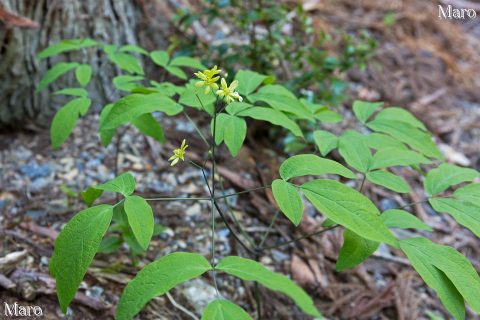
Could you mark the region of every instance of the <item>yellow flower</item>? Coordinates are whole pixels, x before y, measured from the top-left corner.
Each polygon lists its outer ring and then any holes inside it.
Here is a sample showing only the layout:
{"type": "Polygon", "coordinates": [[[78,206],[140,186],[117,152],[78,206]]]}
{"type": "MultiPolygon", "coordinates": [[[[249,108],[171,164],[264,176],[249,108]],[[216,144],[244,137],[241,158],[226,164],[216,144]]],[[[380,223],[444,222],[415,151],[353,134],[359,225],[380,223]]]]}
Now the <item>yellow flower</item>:
{"type": "Polygon", "coordinates": [[[168,160],[168,161],[172,161],[171,164],[171,166],[173,166],[177,164],[180,159],[183,161],[184,161],[184,159],[185,151],[188,146],[187,144],[186,146],[186,141],[184,138],[183,140],[180,148],[174,150],[173,153],[174,153],[168,160]]]}
{"type": "Polygon", "coordinates": [[[238,87],[238,82],[239,81],[235,80],[228,86],[225,79],[223,77],[221,80],[221,89],[216,91],[216,93],[219,97],[224,99],[224,101],[228,104],[235,99],[241,102],[244,99],[239,95],[240,94],[234,90],[238,87]]]}
{"type": "Polygon", "coordinates": [[[195,83],[195,87],[199,88],[201,87],[205,87],[205,94],[209,93],[211,88],[214,91],[218,90],[218,86],[216,83],[220,78],[219,76],[215,76],[221,72],[221,70],[217,70],[217,66],[214,66],[212,69],[201,72],[193,73],[202,81],[199,81],[195,83]]]}

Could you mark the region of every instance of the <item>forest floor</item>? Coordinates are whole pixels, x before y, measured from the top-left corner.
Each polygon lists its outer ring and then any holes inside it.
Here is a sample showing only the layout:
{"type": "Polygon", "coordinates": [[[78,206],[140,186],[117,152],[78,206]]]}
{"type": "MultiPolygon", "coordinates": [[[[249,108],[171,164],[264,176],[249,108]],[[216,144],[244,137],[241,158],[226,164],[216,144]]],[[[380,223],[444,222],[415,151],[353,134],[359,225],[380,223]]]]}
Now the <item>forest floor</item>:
{"type": "MultiPolygon", "coordinates": [[[[96,133],[98,118],[92,115],[83,118],[66,144],[58,150],[50,150],[48,131],[37,134],[19,133],[0,136],[0,300],[42,306],[47,319],[62,319],[55,294],[55,285],[48,273],[48,260],[52,254],[54,240],[63,224],[84,207],[78,193],[89,186],[114,178],[116,166],[119,172],[131,171],[136,178],[138,193],[147,197],[203,197],[208,194],[201,171],[185,162],[171,169],[167,160],[172,150],[185,138],[190,142],[187,157],[199,162],[207,156],[194,129],[185,118],[163,119],[168,144],[160,145],[129,128],[119,143],[118,157],[114,143],[106,149],[101,147],[96,133]]],[[[347,30],[361,26],[375,31],[380,44],[375,63],[364,72],[353,71],[348,74],[352,97],[359,98],[378,97],[388,104],[406,106],[429,126],[448,162],[480,168],[480,103],[478,87],[479,66],[477,62],[480,30],[478,24],[454,25],[450,22],[433,20],[418,1],[403,1],[401,23],[386,31],[375,24],[390,7],[375,1],[363,1],[363,6],[357,7],[349,1],[337,1],[335,12],[328,1],[305,1],[315,23],[342,27],[347,30]],[[448,32],[452,27],[458,32],[448,32]]],[[[335,273],[335,263],[342,240],[341,230],[331,230],[320,235],[264,251],[259,261],[271,268],[290,276],[307,290],[323,313],[332,319],[426,319],[427,310],[448,317],[434,293],[428,289],[400,252],[383,246],[365,264],[345,272],[335,273]]],[[[192,251],[208,256],[210,251],[210,203],[206,201],[184,201],[180,202],[152,202],[156,221],[167,228],[155,237],[147,252],[134,265],[126,245],[114,253],[97,255],[69,311],[72,319],[112,318],[120,294],[124,286],[142,266],[168,253],[176,251],[192,251]]],[[[218,151],[219,185],[224,183],[226,194],[266,185],[275,178],[279,165],[285,157],[281,149],[272,148],[271,138],[265,128],[253,127],[238,158],[233,160],[224,147],[218,151]]],[[[195,319],[182,309],[191,310],[198,318],[206,304],[216,295],[208,276],[171,290],[171,295],[156,298],[143,310],[139,319],[195,319]]],[[[480,272],[480,251],[477,238],[467,230],[458,226],[450,216],[436,214],[427,203],[415,203],[410,210],[435,230],[429,237],[440,243],[452,246],[467,256],[480,272]]],[[[245,231],[257,242],[261,240],[275,212],[275,205],[270,189],[232,197],[222,206],[245,225],[245,231]]],[[[265,246],[273,247],[321,228],[323,217],[313,208],[307,206],[302,224],[296,229],[284,218],[279,218],[265,246]]],[[[402,173],[412,187],[412,192],[402,198],[367,183],[365,191],[382,211],[422,200],[422,182],[406,168],[402,173]]],[[[281,295],[262,289],[264,317],[274,319],[310,319],[297,310],[290,301],[281,295]]],[[[223,294],[254,314],[255,299],[252,285],[220,276],[219,285],[223,294]]],[[[217,255],[249,255],[234,240],[217,216],[217,255]]],[[[350,104],[338,108],[345,116],[344,126],[354,126],[350,104]]],[[[206,130],[209,121],[194,111],[187,111],[206,130]]],[[[113,194],[101,198],[110,203],[116,202],[113,194]]],[[[410,236],[419,232],[401,231],[400,236],[410,236]]],[[[480,319],[469,312],[467,319],[480,319]]]]}

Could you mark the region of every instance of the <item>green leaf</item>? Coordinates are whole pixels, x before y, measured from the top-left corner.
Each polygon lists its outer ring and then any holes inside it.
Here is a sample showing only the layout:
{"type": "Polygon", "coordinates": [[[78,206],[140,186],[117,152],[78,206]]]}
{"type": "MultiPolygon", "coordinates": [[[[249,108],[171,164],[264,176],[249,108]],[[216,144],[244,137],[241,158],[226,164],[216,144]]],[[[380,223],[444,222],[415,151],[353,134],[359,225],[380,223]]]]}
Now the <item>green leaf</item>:
{"type": "Polygon", "coordinates": [[[115,129],[122,125],[126,124],[133,119],[137,118],[141,115],[157,111],[165,112],[169,116],[175,115],[181,112],[183,108],[173,100],[161,94],[151,94],[147,95],[139,94],[132,94],[117,101],[105,118],[100,129],[101,130],[115,129]]]}
{"type": "MultiPolygon", "coordinates": [[[[224,113],[219,113],[221,114],[217,114],[216,118],[215,141],[216,145],[220,145],[224,138],[224,131],[226,127],[225,124],[228,119],[229,119],[229,115],[228,115],[224,113]]],[[[212,117],[211,124],[211,133],[213,137],[213,128],[214,122],[212,117]]]]}
{"type": "Polygon", "coordinates": [[[365,143],[362,135],[354,131],[349,130],[344,132],[340,138],[339,143],[338,149],[340,154],[350,166],[360,172],[365,173],[367,172],[370,166],[372,160],[372,156],[370,150],[365,143]]]}
{"type": "Polygon", "coordinates": [[[118,76],[113,79],[113,83],[114,85],[117,89],[125,91],[130,92],[136,88],[140,87],[142,85],[136,82],[143,80],[144,78],[145,77],[141,76],[121,75],[119,76],[118,76]]]}
{"type": "Polygon", "coordinates": [[[111,110],[113,108],[114,104],[107,104],[102,110],[100,114],[99,123],[99,133],[101,140],[103,146],[105,147],[109,145],[114,135],[116,130],[114,129],[102,129],[104,124],[104,122],[108,114],[111,110]]]}
{"type": "Polygon", "coordinates": [[[68,306],[74,297],[77,290],[100,246],[101,241],[110,224],[113,213],[112,206],[108,205],[99,205],[82,211],[77,214],[67,223],[58,236],[55,242],[54,252],[49,264],[50,273],[56,280],[56,288],[58,297],[62,311],[66,313],[68,306]]]}
{"type": "Polygon", "coordinates": [[[266,103],[274,109],[285,112],[295,115],[300,118],[305,119],[311,119],[313,115],[310,110],[303,105],[294,95],[285,88],[281,86],[277,85],[269,85],[261,88],[257,93],[249,95],[248,98],[251,102],[262,101],[266,103]]]}
{"type": "Polygon", "coordinates": [[[315,317],[321,317],[320,313],[315,306],[312,300],[303,290],[287,277],[281,274],[273,272],[268,269],[258,262],[251,260],[235,256],[230,256],[222,259],[216,267],[216,270],[222,271],[246,281],[255,281],[272,290],[281,292],[289,297],[296,303],[298,307],[306,313],[315,317]]]}
{"type": "Polygon", "coordinates": [[[202,88],[198,89],[193,84],[197,81],[191,80],[185,87],[184,91],[180,93],[179,103],[191,107],[195,108],[199,110],[205,111],[213,117],[214,109],[213,104],[217,98],[212,93],[206,94],[202,88]],[[206,110],[203,109],[204,106],[206,110]]]}
{"type": "Polygon", "coordinates": [[[132,52],[139,53],[145,55],[149,55],[148,51],[136,45],[124,45],[126,46],[122,46],[119,50],[119,52],[132,52]]]}
{"type": "Polygon", "coordinates": [[[321,130],[317,130],[313,132],[313,135],[315,143],[319,149],[322,156],[326,156],[329,152],[338,147],[338,143],[339,141],[338,137],[331,133],[327,131],[321,130]]]}
{"type": "Polygon", "coordinates": [[[238,86],[237,91],[242,95],[246,96],[255,91],[262,83],[265,80],[266,76],[250,70],[239,70],[235,76],[235,79],[238,80],[238,86]]]}
{"type": "Polygon", "coordinates": [[[409,123],[395,120],[383,119],[379,119],[375,118],[375,120],[367,123],[367,127],[375,131],[386,133],[399,140],[407,144],[415,150],[429,157],[433,157],[438,159],[443,160],[443,157],[433,141],[430,134],[422,131],[409,123]]]}
{"type": "Polygon", "coordinates": [[[420,238],[413,238],[400,241],[400,247],[407,256],[413,267],[420,275],[427,285],[433,289],[438,295],[442,303],[449,312],[457,319],[465,319],[465,310],[464,299],[447,275],[435,266],[435,262],[429,254],[425,254],[424,250],[429,248],[430,243],[425,243],[426,239],[420,238]]]}
{"type": "Polygon", "coordinates": [[[298,137],[303,137],[303,134],[299,126],[293,121],[280,111],[274,109],[263,107],[254,107],[245,109],[235,114],[238,116],[246,117],[247,116],[253,118],[257,120],[261,120],[269,122],[273,124],[281,126],[288,130],[298,137]]]}
{"type": "Polygon", "coordinates": [[[77,98],[70,101],[57,112],[53,118],[50,130],[52,148],[57,148],[65,142],[70,135],[74,128],[80,115],[84,115],[88,110],[91,104],[91,100],[87,98],[77,98]]]}
{"type": "Polygon", "coordinates": [[[128,222],[132,230],[135,237],[143,249],[146,250],[147,249],[153,234],[154,226],[154,220],[153,213],[152,209],[145,199],[141,197],[133,195],[135,196],[126,196],[124,204],[124,209],[127,216],[128,222]]]}
{"type": "Polygon", "coordinates": [[[132,124],[143,134],[151,137],[158,141],[158,142],[163,144],[165,141],[164,133],[162,128],[155,118],[151,114],[147,113],[141,115],[133,120],[132,119],[132,124]]]}
{"type": "Polygon", "coordinates": [[[201,320],[224,320],[228,319],[237,320],[252,320],[249,314],[240,307],[233,303],[227,300],[221,299],[217,299],[208,304],[203,313],[201,320]]]}
{"type": "Polygon", "coordinates": [[[436,211],[449,214],[461,225],[467,228],[471,231],[478,237],[480,237],[480,205],[476,205],[469,202],[464,201],[456,199],[448,198],[430,198],[429,202],[436,211]]]}
{"type": "Polygon", "coordinates": [[[386,225],[390,228],[411,229],[416,229],[420,230],[433,231],[433,229],[415,216],[408,212],[403,210],[397,209],[391,209],[385,211],[380,215],[386,225]]]}
{"type": "Polygon", "coordinates": [[[365,142],[369,148],[374,148],[372,149],[380,150],[388,148],[393,148],[405,150],[407,149],[406,145],[394,138],[388,135],[380,133],[371,133],[370,135],[364,136],[365,142]]]}
{"type": "Polygon", "coordinates": [[[51,83],[69,71],[77,67],[79,64],[74,62],[68,63],[64,62],[60,62],[60,63],[55,64],[52,68],[48,70],[40,81],[37,88],[37,92],[41,91],[45,88],[51,83]]]}
{"type": "Polygon", "coordinates": [[[111,53],[107,56],[109,60],[115,64],[121,69],[133,74],[145,75],[142,67],[140,63],[136,57],[130,54],[118,52],[113,52],[115,53],[111,53]]]}
{"type": "Polygon", "coordinates": [[[342,248],[340,250],[338,259],[336,265],[336,271],[340,272],[354,267],[365,261],[367,259],[377,250],[379,246],[378,242],[371,241],[359,236],[355,233],[347,229],[343,233],[344,240],[342,248]]]}
{"type": "Polygon", "coordinates": [[[199,60],[191,57],[185,56],[179,56],[172,59],[169,64],[171,66],[181,67],[185,67],[194,69],[201,70],[207,69],[199,60]]]}
{"type": "Polygon", "coordinates": [[[165,69],[167,72],[183,80],[187,80],[188,77],[187,76],[185,72],[181,69],[177,67],[171,66],[166,66],[165,69]]]}
{"type": "Polygon", "coordinates": [[[234,158],[238,153],[245,139],[246,135],[247,128],[245,120],[236,116],[228,115],[224,123],[223,122],[224,127],[223,129],[224,135],[224,140],[231,154],[234,158]]]}
{"type": "Polygon", "coordinates": [[[342,121],[344,117],[340,114],[336,112],[329,110],[321,110],[323,111],[316,112],[314,116],[315,118],[321,122],[328,123],[337,123],[342,121]]]}
{"type": "Polygon", "coordinates": [[[382,242],[389,244],[395,247],[397,246],[397,241],[380,217],[378,209],[375,206],[369,199],[357,191],[334,180],[314,180],[306,183],[301,186],[302,191],[311,203],[322,213],[332,220],[356,233],[360,236],[373,241],[382,242]]]}
{"type": "Polygon", "coordinates": [[[406,193],[410,192],[410,188],[408,184],[400,177],[394,174],[387,171],[381,170],[374,170],[376,171],[367,172],[366,175],[367,180],[375,184],[380,185],[386,188],[394,191],[400,193],[406,193]]]}
{"type": "Polygon", "coordinates": [[[253,105],[248,103],[244,102],[233,101],[227,105],[226,110],[230,115],[236,115],[247,109],[254,107],[253,105]]]}
{"type": "Polygon", "coordinates": [[[480,175],[480,173],[474,169],[466,168],[459,167],[451,164],[442,164],[437,168],[433,169],[429,171],[424,181],[424,187],[426,192],[430,195],[434,195],[443,192],[451,186],[458,184],[462,182],[472,181],[480,175]]]}
{"type": "Polygon", "coordinates": [[[43,50],[38,54],[38,59],[42,59],[56,55],[64,52],[81,49],[82,48],[86,48],[95,46],[99,43],[91,39],[87,38],[85,39],[71,39],[63,40],[58,43],[52,45],[43,50]]]}
{"type": "Polygon", "coordinates": [[[427,130],[423,123],[414,116],[408,111],[405,109],[397,107],[391,107],[385,109],[378,113],[375,119],[382,120],[391,120],[404,122],[409,124],[424,131],[428,131],[427,130]]]}
{"type": "Polygon", "coordinates": [[[90,187],[80,193],[83,200],[88,207],[90,207],[96,199],[97,199],[103,194],[103,190],[98,189],[91,187],[90,187]]]}
{"type": "Polygon", "coordinates": [[[167,65],[169,60],[169,56],[167,52],[165,51],[154,51],[150,53],[150,56],[153,62],[158,65],[165,68],[167,65]]]}
{"type": "Polygon", "coordinates": [[[109,254],[114,252],[120,248],[122,244],[122,240],[119,237],[115,236],[109,236],[111,237],[104,238],[102,241],[98,250],[99,253],[102,253],[109,254]]]}
{"type": "Polygon", "coordinates": [[[355,101],[353,104],[353,111],[355,115],[362,123],[366,123],[371,116],[375,111],[376,110],[383,105],[383,102],[373,102],[359,101],[355,101]]]}
{"type": "Polygon", "coordinates": [[[356,175],[351,171],[336,161],[326,159],[310,154],[302,154],[300,155],[293,156],[284,161],[280,167],[279,172],[282,179],[287,180],[296,177],[309,175],[337,174],[350,179],[355,179],[356,175]]]}
{"type": "Polygon", "coordinates": [[[66,95],[80,97],[84,98],[88,98],[88,93],[85,89],[81,88],[64,88],[66,89],[59,90],[53,93],[56,95],[66,95]]]}
{"type": "Polygon", "coordinates": [[[105,183],[95,186],[94,188],[106,191],[112,192],[119,193],[126,197],[133,193],[135,189],[135,180],[132,174],[128,172],[126,172],[105,183]]]}
{"type": "Polygon", "coordinates": [[[164,294],[182,282],[198,277],[212,268],[210,264],[203,256],[193,253],[179,252],[166,255],[154,262],[149,264],[140,271],[132,281],[130,281],[124,290],[117,307],[116,316],[116,320],[128,320],[133,318],[144,306],[147,302],[153,298],[164,294]]]}
{"type": "Polygon", "coordinates": [[[429,164],[432,162],[419,153],[409,150],[393,148],[386,148],[380,150],[374,155],[369,169],[371,170],[375,169],[386,168],[394,166],[408,166],[422,164],[429,164]]]}
{"type": "Polygon", "coordinates": [[[80,85],[84,87],[90,82],[92,75],[92,69],[90,65],[82,64],[83,65],[79,65],[76,69],[76,78],[80,85]]]}
{"type": "Polygon", "coordinates": [[[294,225],[298,226],[301,221],[304,209],[303,203],[298,191],[296,187],[289,183],[285,181],[280,179],[275,179],[272,184],[272,189],[273,195],[280,209],[285,215],[294,225]]]}
{"type": "Polygon", "coordinates": [[[469,202],[473,204],[480,204],[480,183],[472,183],[456,190],[453,195],[455,196],[455,198],[469,202]]]}

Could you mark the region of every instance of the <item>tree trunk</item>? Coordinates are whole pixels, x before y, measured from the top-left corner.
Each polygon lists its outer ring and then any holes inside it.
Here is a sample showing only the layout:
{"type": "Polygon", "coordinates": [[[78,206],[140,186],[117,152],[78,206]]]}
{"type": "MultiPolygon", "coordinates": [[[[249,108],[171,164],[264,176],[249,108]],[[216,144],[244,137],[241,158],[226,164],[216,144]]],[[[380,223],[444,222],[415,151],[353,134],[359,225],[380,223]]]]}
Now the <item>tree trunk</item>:
{"type": "Polygon", "coordinates": [[[21,128],[47,125],[54,111],[65,102],[64,98],[52,95],[51,92],[74,84],[74,75],[70,72],[68,76],[62,77],[60,82],[52,84],[45,90],[39,93],[35,91],[38,83],[48,68],[61,61],[71,60],[90,64],[94,72],[94,77],[89,87],[90,93],[97,105],[115,99],[116,92],[111,83],[111,79],[117,74],[118,70],[105,60],[105,55],[99,55],[96,50],[87,49],[77,52],[72,52],[43,60],[37,58],[38,52],[50,45],[63,39],[82,38],[90,38],[101,42],[120,45],[129,44],[137,44],[136,27],[141,12],[134,0],[2,0],[0,6],[0,129],[21,128]]]}

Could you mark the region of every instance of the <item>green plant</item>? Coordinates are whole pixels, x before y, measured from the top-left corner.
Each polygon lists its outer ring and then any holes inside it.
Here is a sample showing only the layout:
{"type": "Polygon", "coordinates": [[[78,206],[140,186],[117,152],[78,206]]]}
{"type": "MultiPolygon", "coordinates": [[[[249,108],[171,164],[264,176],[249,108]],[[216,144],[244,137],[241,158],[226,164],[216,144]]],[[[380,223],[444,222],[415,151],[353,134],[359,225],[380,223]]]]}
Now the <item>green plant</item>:
{"type": "MultiPolygon", "coordinates": [[[[114,63],[131,74],[122,76],[122,90],[131,92],[102,110],[99,123],[99,133],[103,143],[107,145],[120,127],[133,123],[142,133],[155,136],[160,143],[164,141],[163,130],[151,113],[160,111],[171,117],[183,113],[192,122],[206,146],[205,163],[199,164],[188,159],[188,147],[184,141],[169,160],[174,164],[191,164],[201,171],[210,194],[201,198],[156,198],[146,199],[134,194],[135,182],[131,174],[125,173],[108,182],[87,189],[82,195],[88,205],[92,205],[105,191],[118,193],[122,198],[114,205],[95,205],[76,214],[59,234],[49,268],[57,283],[57,292],[61,307],[64,313],[72,300],[112,221],[123,226],[123,232],[129,233],[141,249],[146,249],[154,232],[154,217],[149,201],[210,201],[212,245],[210,261],[198,254],[181,252],[169,254],[145,266],[126,287],[119,302],[116,315],[117,319],[132,319],[152,297],[165,293],[180,283],[209,272],[216,288],[216,274],[222,272],[247,281],[254,281],[290,297],[303,312],[317,318],[322,318],[311,298],[289,278],[269,270],[257,261],[265,251],[334,229],[343,228],[344,240],[337,262],[338,271],[356,266],[372,255],[381,242],[403,252],[428,286],[435,290],[446,309],[456,318],[465,318],[465,300],[475,312],[479,312],[480,278],[468,259],[452,248],[435,243],[423,237],[398,239],[391,228],[405,228],[432,231],[430,227],[405,210],[413,204],[381,213],[372,201],[363,194],[367,181],[400,194],[411,192],[409,184],[394,172],[397,166],[410,167],[424,177],[425,198],[437,211],[449,213],[462,225],[479,235],[480,184],[471,182],[480,175],[476,170],[446,164],[425,126],[408,111],[397,107],[383,108],[383,103],[355,102],[352,109],[359,121],[370,132],[366,136],[354,130],[347,130],[339,137],[321,128],[323,121],[339,116],[327,108],[306,102],[281,85],[269,83],[268,77],[252,71],[240,70],[229,85],[224,79],[218,87],[222,72],[216,68],[196,73],[197,79],[191,79],[181,86],[166,82],[150,82],[146,88],[136,81],[145,81],[144,77],[132,75],[140,71],[126,53],[101,45],[114,63]],[[298,122],[307,122],[320,129],[310,133],[322,157],[315,154],[298,154],[285,160],[278,171],[280,177],[267,186],[235,193],[218,195],[218,188],[224,188],[217,178],[216,150],[224,142],[233,157],[237,155],[246,138],[248,117],[282,127],[307,142],[298,122]],[[307,235],[270,246],[265,245],[279,214],[273,217],[268,229],[259,244],[245,234],[239,220],[232,226],[228,213],[218,204],[234,195],[270,187],[281,212],[296,226],[301,223],[303,212],[302,193],[326,219],[322,229],[307,235]],[[252,259],[234,256],[218,258],[215,247],[216,211],[229,230],[231,235],[252,259]],[[199,109],[212,119],[209,138],[185,112],[184,107],[199,109]],[[336,151],[345,162],[324,158],[336,151]],[[464,182],[470,183],[450,193],[448,189],[464,182]],[[206,162],[210,161],[211,181],[207,179],[206,162]],[[425,173],[425,167],[439,162],[439,166],[425,173]],[[357,184],[357,189],[347,186],[347,180],[357,184]],[[324,176],[303,182],[307,176],[324,176]]],[[[244,310],[223,298],[217,288],[218,298],[207,306],[201,319],[252,319],[244,310]]],[[[183,74],[165,52],[149,53],[134,47],[174,76],[182,78],[183,74]]],[[[66,123],[74,123],[80,114],[85,115],[88,97],[81,96],[82,102],[70,103],[59,110],[66,123]]],[[[91,41],[71,41],[49,47],[40,56],[80,48],[91,41]]],[[[71,132],[55,126],[55,118],[52,124],[52,143],[57,147],[71,132]]],[[[201,67],[194,59],[184,57],[181,62],[195,69],[201,67]]],[[[257,317],[261,319],[261,297],[257,295],[257,317]]],[[[46,76],[51,80],[51,70],[46,76]]]]}

